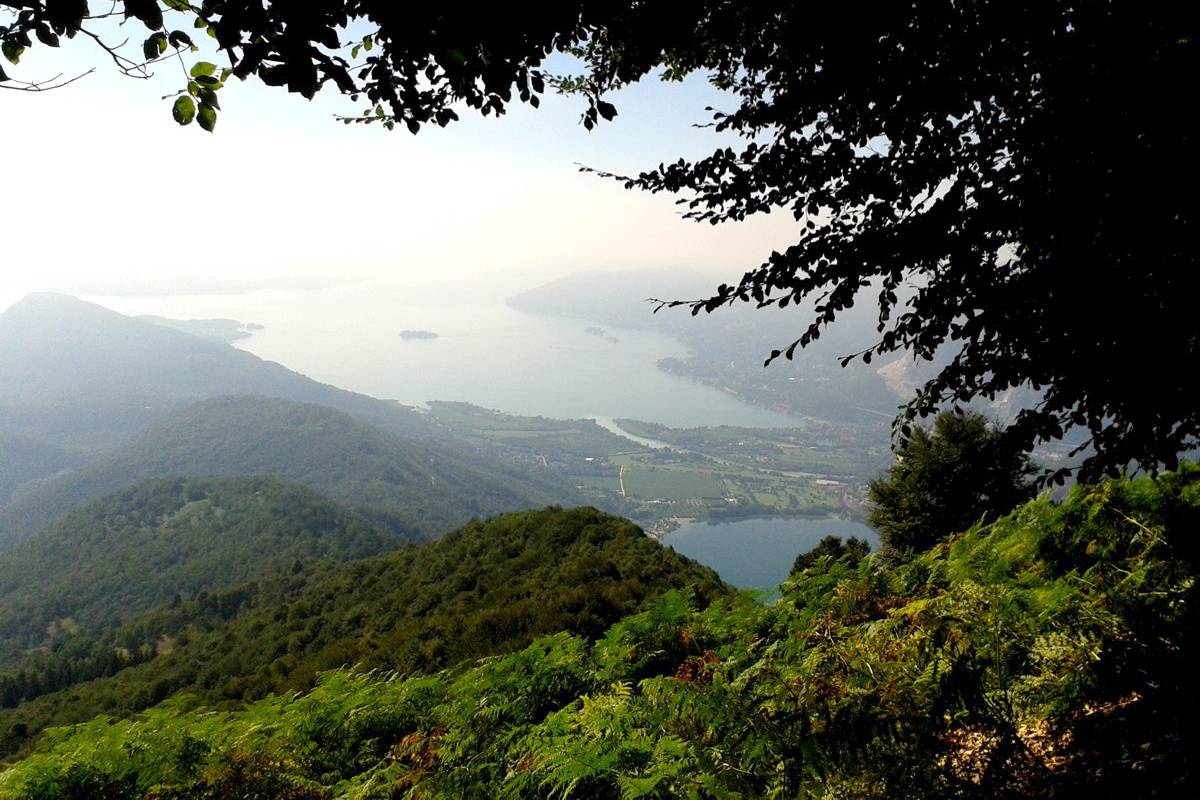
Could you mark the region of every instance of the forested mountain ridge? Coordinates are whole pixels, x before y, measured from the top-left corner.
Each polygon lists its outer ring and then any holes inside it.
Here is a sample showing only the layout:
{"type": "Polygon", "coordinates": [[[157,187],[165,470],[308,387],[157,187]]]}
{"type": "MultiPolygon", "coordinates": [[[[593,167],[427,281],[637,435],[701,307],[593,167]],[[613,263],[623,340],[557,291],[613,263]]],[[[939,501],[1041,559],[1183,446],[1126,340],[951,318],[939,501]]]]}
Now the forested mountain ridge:
{"type": "Polygon", "coordinates": [[[1196,794],[1194,694],[1198,561],[1192,535],[1200,518],[1200,469],[1186,465],[1177,474],[1076,487],[1062,505],[1044,497],[987,526],[975,526],[907,562],[820,558],[786,585],[780,601],[766,607],[741,596],[697,610],[684,594],[670,593],[592,642],[564,633],[539,639],[523,651],[427,676],[328,672],[312,693],[271,697],[237,711],[196,708],[197,698],[181,696],[132,721],[102,719],[48,733],[31,756],[0,775],[0,797],[51,800],[100,795],[118,800],[179,797],[393,798],[575,797],[602,800],[690,797],[1188,797],[1196,794]]]}
{"type": "Polygon", "coordinates": [[[150,610],[180,597],[195,597],[291,570],[295,563],[316,560],[345,561],[379,554],[402,546],[403,541],[306,488],[271,478],[227,478],[223,479],[162,479],[143,483],[87,505],[45,529],[25,543],[0,554],[0,672],[27,649],[53,644],[55,639],[76,636],[102,638],[150,610]]]}
{"type": "Polygon", "coordinates": [[[536,477],[462,449],[448,440],[440,442],[403,438],[327,407],[258,396],[240,396],[207,399],[160,419],[145,432],[79,470],[40,483],[7,507],[0,507],[0,547],[27,538],[72,508],[140,481],[154,478],[271,475],[293,480],[314,489],[411,541],[437,536],[476,517],[576,499],[571,488],[546,476],[536,477]]]}
{"type": "Polygon", "coordinates": [[[230,591],[236,611],[231,616],[214,611],[221,601],[215,594],[198,602],[186,600],[176,609],[157,609],[113,634],[111,644],[131,648],[135,631],[153,639],[167,633],[172,647],[110,676],[35,698],[14,709],[0,711],[0,749],[11,753],[45,725],[81,722],[98,713],[125,714],[140,710],[178,691],[189,691],[216,703],[258,698],[270,692],[308,689],[318,671],[346,665],[422,672],[526,646],[534,637],[563,630],[591,637],[668,589],[689,589],[702,602],[728,592],[713,571],[660,546],[631,523],[590,508],[515,512],[472,524],[433,542],[340,566],[306,570],[230,591]]]}

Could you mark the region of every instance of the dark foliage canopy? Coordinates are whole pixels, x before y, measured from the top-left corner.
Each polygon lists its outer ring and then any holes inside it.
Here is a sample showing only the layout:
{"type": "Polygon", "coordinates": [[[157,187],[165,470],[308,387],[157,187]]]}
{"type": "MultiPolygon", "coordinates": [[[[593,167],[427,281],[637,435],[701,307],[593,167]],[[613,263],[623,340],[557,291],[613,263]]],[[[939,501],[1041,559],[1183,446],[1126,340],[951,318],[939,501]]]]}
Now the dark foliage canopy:
{"type": "Polygon", "coordinates": [[[882,477],[871,481],[868,494],[873,507],[868,521],[878,529],[885,548],[894,552],[922,551],[978,522],[990,522],[1032,498],[1035,489],[1030,478],[1036,470],[1027,457],[982,415],[945,412],[938,415],[931,430],[919,425],[898,450],[896,462],[882,477]]]}
{"type": "Polygon", "coordinates": [[[866,540],[851,536],[844,540],[838,536],[829,535],[822,538],[814,548],[798,555],[790,571],[790,575],[794,576],[805,570],[821,564],[823,559],[831,561],[838,561],[844,559],[851,564],[857,564],[870,553],[870,543],[866,540]]]}
{"type": "MultiPolygon", "coordinates": [[[[731,109],[714,111],[712,127],[745,143],[620,179],[630,188],[678,193],[689,217],[715,224],[779,210],[793,215],[804,229],[797,242],[691,306],[696,313],[739,302],[805,308],[796,340],[771,354],[788,356],[813,341],[854,302],[877,302],[879,339],[855,356],[866,361],[896,352],[942,364],[896,420],[902,439],[912,433],[912,421],[947,406],[1022,389],[1034,397],[1005,435],[1024,448],[1080,430],[1083,478],[1114,472],[1133,462],[1150,469],[1176,466],[1179,454],[1200,441],[1200,408],[1188,390],[1186,375],[1200,348],[1191,310],[1199,286],[1195,264],[1195,135],[1184,111],[1180,83],[1196,73],[1195,22],[1186,3],[949,1],[806,5],[784,2],[604,3],[575,0],[521,15],[500,4],[467,13],[362,0],[285,3],[127,0],[111,13],[139,19],[150,31],[143,48],[148,63],[188,50],[192,40],[169,21],[185,15],[214,38],[231,66],[197,62],[173,109],[180,123],[216,124],[216,93],[230,76],[252,76],[310,97],[325,84],[366,104],[360,120],[419,130],[424,123],[448,124],[462,107],[498,114],[514,99],[535,105],[547,86],[586,96],[585,126],[616,114],[604,93],[652,74],[674,79],[699,70],[731,95],[731,109]],[[580,56],[582,74],[553,77],[540,71],[552,51],[580,56]],[[369,32],[347,42],[349,24],[369,32]]],[[[36,39],[49,46],[90,26],[84,0],[0,3],[14,12],[0,32],[10,62],[36,39]]],[[[145,66],[127,61],[122,67],[133,74],[145,66]]]]}
{"type": "Polygon", "coordinates": [[[736,108],[715,115],[715,127],[747,140],[740,151],[728,147],[694,163],[679,161],[625,180],[631,188],[682,193],[690,217],[716,223],[780,209],[793,214],[807,229],[798,242],[692,308],[710,310],[742,300],[764,306],[815,303],[814,319],[785,354],[812,341],[847,307],[873,294],[879,306],[877,343],[858,354],[864,361],[903,350],[919,359],[948,359],[897,420],[903,437],[912,432],[911,421],[946,406],[1020,389],[1036,392],[1037,402],[1020,413],[1006,435],[1023,446],[1059,438],[1072,426],[1087,433],[1083,478],[1116,471],[1129,462],[1174,468],[1179,452],[1198,442],[1200,418],[1182,365],[1196,363],[1200,345],[1191,307],[1196,293],[1194,180],[1194,131],[1178,112],[1178,76],[1196,74],[1195,24],[1180,5],[1109,2],[919,2],[825,7],[785,3],[717,4],[675,61],[713,69],[714,81],[736,92],[736,108]]]}

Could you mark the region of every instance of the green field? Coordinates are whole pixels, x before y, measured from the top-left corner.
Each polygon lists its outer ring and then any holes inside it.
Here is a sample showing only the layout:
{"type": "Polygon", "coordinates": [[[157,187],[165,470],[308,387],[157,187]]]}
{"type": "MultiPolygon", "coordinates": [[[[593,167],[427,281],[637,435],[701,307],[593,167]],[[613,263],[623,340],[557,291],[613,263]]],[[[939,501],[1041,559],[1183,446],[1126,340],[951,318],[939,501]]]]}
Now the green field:
{"type": "Polygon", "coordinates": [[[677,450],[651,450],[619,437],[589,420],[561,420],[503,414],[463,403],[430,403],[431,411],[438,421],[460,433],[483,438],[524,465],[559,473],[575,486],[584,500],[645,523],[678,515],[705,518],[709,515],[804,515],[842,511],[846,506],[844,493],[877,469],[871,462],[879,457],[859,444],[832,448],[821,439],[835,437],[834,432],[796,429],[766,430],[730,427],[673,429],[651,423],[622,420],[618,423],[633,433],[673,443],[677,450]],[[844,488],[816,486],[810,478],[789,473],[854,476],[844,488]]]}
{"type": "Polygon", "coordinates": [[[835,511],[843,507],[838,493],[829,489],[795,481],[783,481],[765,482],[761,480],[747,480],[729,479],[726,484],[731,496],[737,498],[739,503],[756,505],[784,514],[810,514],[824,510],[835,511]]]}
{"type": "Polygon", "coordinates": [[[632,434],[658,440],[730,463],[736,463],[758,470],[766,469],[865,478],[886,467],[890,462],[886,439],[871,438],[865,441],[842,441],[840,430],[811,431],[799,429],[781,429],[769,430],[723,426],[688,429],[678,429],[636,420],[620,419],[616,423],[632,434]],[[838,441],[837,446],[821,443],[827,439],[838,441]]]}
{"type": "Polygon", "coordinates": [[[628,495],[648,499],[684,500],[722,497],[725,493],[723,482],[707,472],[700,472],[687,469],[657,466],[633,465],[625,469],[624,478],[625,489],[628,495]]]}
{"type": "Polygon", "coordinates": [[[579,484],[588,488],[600,490],[615,493],[619,492],[619,481],[616,476],[598,475],[582,475],[575,477],[579,484]]]}

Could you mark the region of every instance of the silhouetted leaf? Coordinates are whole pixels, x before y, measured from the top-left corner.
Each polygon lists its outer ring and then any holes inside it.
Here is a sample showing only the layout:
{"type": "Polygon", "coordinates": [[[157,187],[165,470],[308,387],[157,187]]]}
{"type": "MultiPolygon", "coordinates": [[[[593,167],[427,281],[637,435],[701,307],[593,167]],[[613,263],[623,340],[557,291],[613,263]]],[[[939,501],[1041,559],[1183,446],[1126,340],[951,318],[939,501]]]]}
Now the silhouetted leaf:
{"type": "Polygon", "coordinates": [[[215,108],[207,102],[202,102],[199,107],[197,121],[200,127],[206,131],[211,132],[214,130],[217,118],[217,113],[215,108]]]}
{"type": "Polygon", "coordinates": [[[160,32],[156,32],[146,39],[143,44],[143,55],[146,61],[150,61],[156,59],[166,51],[168,43],[167,36],[160,32]]]}
{"type": "Polygon", "coordinates": [[[124,15],[126,19],[136,16],[148,29],[155,30],[162,27],[163,23],[162,11],[159,7],[157,0],[124,0],[124,15]]]}
{"type": "Polygon", "coordinates": [[[47,16],[52,25],[58,26],[65,30],[73,31],[78,30],[81,20],[88,12],[87,0],[46,0],[45,7],[47,16]]]}
{"type": "Polygon", "coordinates": [[[59,36],[51,30],[49,26],[44,24],[39,24],[36,28],[36,35],[39,41],[51,47],[58,47],[60,44],[59,36]]]}

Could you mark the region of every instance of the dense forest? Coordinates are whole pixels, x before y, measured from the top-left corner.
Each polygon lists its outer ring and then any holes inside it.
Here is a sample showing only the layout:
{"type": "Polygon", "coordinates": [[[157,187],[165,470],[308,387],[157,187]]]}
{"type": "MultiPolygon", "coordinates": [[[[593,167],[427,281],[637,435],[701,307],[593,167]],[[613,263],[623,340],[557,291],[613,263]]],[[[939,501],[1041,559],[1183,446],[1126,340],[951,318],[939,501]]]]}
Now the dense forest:
{"type": "Polygon", "coordinates": [[[402,541],[305,488],[276,479],[234,478],[202,480],[162,479],[140,484],[76,511],[22,545],[0,554],[0,668],[11,662],[11,654],[54,643],[55,638],[77,635],[104,636],[145,612],[178,598],[219,591],[254,579],[282,573],[301,560],[355,560],[399,547],[402,541]]]}
{"type": "Polygon", "coordinates": [[[1191,534],[1200,518],[1200,468],[1186,466],[1173,475],[1076,487],[1060,505],[1045,496],[988,525],[978,525],[908,560],[824,556],[800,567],[773,605],[734,595],[705,607],[689,592],[672,592],[593,639],[564,632],[538,639],[524,649],[431,673],[349,670],[326,672],[312,692],[276,695],[237,709],[207,710],[201,696],[183,694],[131,721],[104,718],[47,733],[31,756],[0,777],[0,796],[29,798],[336,797],[545,797],[642,798],[710,797],[1093,796],[1188,796],[1197,787],[1186,753],[1195,740],[1189,651],[1195,646],[1197,550],[1191,534]]]}
{"type": "MultiPolygon", "coordinates": [[[[61,659],[30,663],[8,681],[69,670],[71,655],[81,656],[83,666],[112,652],[143,654],[117,663],[110,677],[82,674],[76,685],[36,697],[0,714],[0,748],[11,753],[45,725],[82,722],[99,713],[127,714],[147,707],[183,690],[217,704],[310,688],[317,672],[346,665],[407,671],[435,669],[524,646],[535,637],[563,630],[589,638],[666,590],[688,588],[704,601],[727,592],[713,572],[658,545],[633,524],[592,509],[549,509],[504,515],[471,524],[435,542],[336,567],[330,560],[303,563],[290,552],[280,557],[276,577],[213,592],[191,582],[182,587],[194,594],[138,616],[128,612],[122,626],[94,626],[95,634],[64,638],[61,659]]],[[[281,511],[281,523],[258,517],[265,533],[244,542],[227,542],[210,548],[231,560],[240,557],[265,569],[271,560],[247,558],[246,548],[262,547],[292,520],[306,520],[302,504],[296,512],[281,511]]],[[[106,564],[129,564],[127,571],[151,570],[163,547],[184,552],[198,543],[177,540],[139,552],[128,547],[106,564]]],[[[134,600],[164,594],[166,582],[197,574],[189,570],[149,579],[134,600]]],[[[384,535],[367,529],[356,534],[367,543],[356,548],[345,542],[345,556],[362,555],[384,535]]],[[[331,536],[317,556],[326,556],[347,533],[331,536]]],[[[188,522],[184,527],[215,539],[214,530],[188,522]]],[[[97,581],[96,590],[119,596],[122,590],[97,581]]],[[[103,618],[102,604],[88,616],[103,618]]]]}

